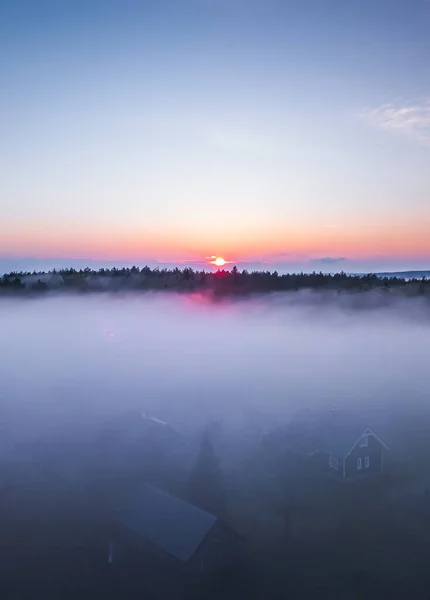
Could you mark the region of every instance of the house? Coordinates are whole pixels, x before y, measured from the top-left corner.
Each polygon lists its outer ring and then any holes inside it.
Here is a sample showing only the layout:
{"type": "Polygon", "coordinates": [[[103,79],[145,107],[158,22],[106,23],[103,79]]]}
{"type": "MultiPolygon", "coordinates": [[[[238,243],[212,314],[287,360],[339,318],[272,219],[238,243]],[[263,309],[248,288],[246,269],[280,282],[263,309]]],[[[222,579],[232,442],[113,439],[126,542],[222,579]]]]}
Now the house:
{"type": "Polygon", "coordinates": [[[185,480],[189,470],[194,463],[198,449],[184,436],[165,421],[138,410],[131,410],[118,415],[107,423],[101,432],[97,441],[98,453],[107,469],[118,469],[125,473],[137,470],[147,475],[152,474],[156,478],[165,476],[170,477],[169,473],[185,480]]]}
{"type": "Polygon", "coordinates": [[[148,563],[148,559],[157,559],[158,563],[163,569],[180,570],[190,573],[206,573],[226,564],[236,557],[241,544],[241,538],[215,516],[183,500],[149,484],[145,483],[139,486],[137,490],[128,498],[117,512],[115,522],[114,533],[108,547],[108,559],[110,563],[121,562],[131,556],[142,555],[142,562],[148,563]]]}
{"type": "Polygon", "coordinates": [[[370,474],[379,473],[383,470],[386,454],[389,448],[385,441],[372,428],[348,415],[344,414],[340,411],[333,411],[329,414],[324,414],[316,421],[308,415],[306,419],[294,421],[290,426],[288,434],[289,440],[289,449],[300,454],[311,458],[318,468],[326,469],[329,474],[344,479],[370,474]]]}
{"type": "Polygon", "coordinates": [[[372,473],[379,473],[383,470],[385,453],[389,449],[385,442],[370,427],[360,428],[356,426],[351,426],[343,431],[333,432],[326,440],[326,444],[322,448],[321,452],[325,454],[327,458],[327,466],[329,470],[344,479],[372,473]]]}

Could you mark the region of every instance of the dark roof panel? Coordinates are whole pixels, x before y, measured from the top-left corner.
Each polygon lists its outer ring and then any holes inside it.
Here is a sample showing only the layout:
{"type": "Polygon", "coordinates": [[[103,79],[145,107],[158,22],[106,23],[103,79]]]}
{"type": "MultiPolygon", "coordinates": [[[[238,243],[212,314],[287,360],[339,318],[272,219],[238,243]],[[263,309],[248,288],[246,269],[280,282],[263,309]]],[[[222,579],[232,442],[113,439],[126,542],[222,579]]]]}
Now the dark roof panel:
{"type": "Polygon", "coordinates": [[[128,528],[163,550],[181,560],[186,561],[190,558],[216,521],[216,517],[180,499],[152,486],[145,484],[134,494],[120,513],[120,522],[128,528]]]}

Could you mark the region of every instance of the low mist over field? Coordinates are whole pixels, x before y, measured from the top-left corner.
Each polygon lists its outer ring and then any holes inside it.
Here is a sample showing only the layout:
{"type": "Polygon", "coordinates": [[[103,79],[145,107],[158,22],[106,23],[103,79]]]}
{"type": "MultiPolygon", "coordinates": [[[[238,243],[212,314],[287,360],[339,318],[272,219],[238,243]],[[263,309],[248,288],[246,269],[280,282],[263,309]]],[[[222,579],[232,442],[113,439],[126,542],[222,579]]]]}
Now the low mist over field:
{"type": "MultiPolygon", "coordinates": [[[[362,579],[366,589],[376,584],[375,600],[395,585],[390,578],[407,562],[409,569],[400,581],[418,591],[427,581],[427,562],[421,566],[427,544],[429,461],[428,359],[430,355],[430,309],[426,296],[405,297],[380,290],[357,293],[306,290],[250,296],[238,299],[197,292],[129,292],[13,294],[0,297],[1,362],[0,367],[0,478],[3,563],[11,565],[5,576],[9,586],[15,588],[24,568],[27,574],[19,589],[56,589],[60,598],[72,577],[77,598],[80,589],[114,598],[113,581],[120,591],[135,586],[134,598],[213,598],[211,576],[180,575],[150,553],[131,550],[122,555],[117,508],[130,502],[143,484],[204,511],[226,528],[240,546],[232,570],[215,570],[227,598],[237,598],[240,590],[255,591],[255,598],[278,598],[287,585],[300,597],[308,587],[312,598],[323,584],[330,590],[340,585],[343,598],[355,598],[353,582],[372,560],[379,561],[362,579]],[[303,454],[311,432],[323,431],[334,418],[351,445],[364,427],[373,427],[388,445],[383,473],[365,474],[349,484],[337,480],[325,454],[303,454]]],[[[226,541],[219,554],[227,561],[231,543],[226,541]]],[[[163,513],[160,524],[170,523],[171,513],[163,513]]]]}
{"type": "Polygon", "coordinates": [[[21,436],[37,436],[62,426],[66,433],[100,418],[132,409],[148,410],[185,431],[200,430],[212,417],[245,428],[249,420],[264,422],[273,417],[287,419],[299,410],[318,407],[381,408],[407,403],[412,405],[427,399],[428,359],[430,352],[430,311],[426,301],[418,299],[395,299],[381,304],[379,294],[349,295],[302,292],[267,296],[259,299],[215,302],[200,294],[174,294],[152,293],[133,295],[58,296],[34,298],[5,298],[0,301],[0,322],[3,351],[0,372],[3,420],[13,416],[14,425],[9,431],[21,436]]]}

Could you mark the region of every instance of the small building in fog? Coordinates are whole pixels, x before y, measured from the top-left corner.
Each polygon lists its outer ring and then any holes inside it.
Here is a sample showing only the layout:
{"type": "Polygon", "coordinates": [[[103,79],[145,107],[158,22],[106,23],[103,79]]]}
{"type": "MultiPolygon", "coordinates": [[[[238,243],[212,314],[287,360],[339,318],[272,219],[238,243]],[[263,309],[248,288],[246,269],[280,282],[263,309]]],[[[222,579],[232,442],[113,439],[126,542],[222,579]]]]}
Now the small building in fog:
{"type": "Polygon", "coordinates": [[[168,423],[138,410],[130,410],[116,416],[105,425],[97,441],[97,450],[104,467],[112,472],[118,472],[133,479],[137,477],[148,479],[157,484],[161,481],[166,481],[184,483],[187,479],[189,471],[194,463],[198,449],[198,445],[191,442],[168,423]]]}
{"type": "Polygon", "coordinates": [[[340,431],[332,434],[331,438],[327,440],[326,448],[321,452],[327,457],[327,467],[329,471],[344,479],[370,474],[379,473],[383,470],[385,454],[388,448],[385,442],[369,427],[359,430],[354,427],[349,431],[340,431]]]}
{"type": "Polygon", "coordinates": [[[362,423],[358,422],[350,416],[334,410],[330,415],[326,413],[317,419],[309,418],[291,423],[287,437],[290,449],[308,458],[319,472],[324,471],[333,476],[343,479],[348,479],[383,472],[388,446],[375,430],[362,423]]]}
{"type": "Polygon", "coordinates": [[[129,560],[145,563],[152,561],[155,569],[160,568],[164,570],[198,574],[207,573],[227,565],[239,555],[243,542],[239,535],[213,515],[179,498],[151,485],[144,483],[124,503],[116,514],[114,533],[109,544],[108,562],[120,564],[129,560]]]}

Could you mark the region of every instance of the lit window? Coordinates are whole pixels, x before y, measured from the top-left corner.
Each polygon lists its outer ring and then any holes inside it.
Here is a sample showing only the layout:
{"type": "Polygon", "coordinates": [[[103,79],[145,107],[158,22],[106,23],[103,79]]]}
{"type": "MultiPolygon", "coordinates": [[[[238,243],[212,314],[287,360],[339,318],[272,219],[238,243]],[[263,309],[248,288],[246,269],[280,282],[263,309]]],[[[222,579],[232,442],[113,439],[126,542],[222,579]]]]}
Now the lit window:
{"type": "Polygon", "coordinates": [[[365,456],[364,461],[364,465],[365,469],[368,469],[370,466],[370,458],[369,456],[365,456]]]}
{"type": "Polygon", "coordinates": [[[368,445],[368,437],[369,436],[365,435],[361,437],[359,441],[359,447],[367,447],[368,445]]]}
{"type": "Polygon", "coordinates": [[[330,455],[329,464],[330,467],[335,469],[338,470],[339,464],[338,458],[330,455]]]}
{"type": "Polygon", "coordinates": [[[357,458],[357,470],[361,470],[362,468],[362,458],[357,458]]]}

